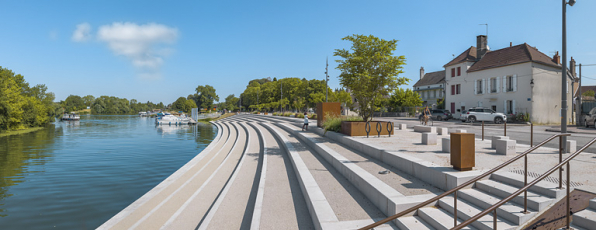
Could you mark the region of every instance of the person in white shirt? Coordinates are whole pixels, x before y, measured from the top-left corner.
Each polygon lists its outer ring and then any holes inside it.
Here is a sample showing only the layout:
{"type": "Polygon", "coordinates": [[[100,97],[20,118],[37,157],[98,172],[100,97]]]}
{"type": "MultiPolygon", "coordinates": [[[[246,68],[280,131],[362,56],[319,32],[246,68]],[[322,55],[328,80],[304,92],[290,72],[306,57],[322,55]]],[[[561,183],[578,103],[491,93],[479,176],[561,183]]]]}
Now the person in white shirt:
{"type": "Polygon", "coordinates": [[[304,123],[302,127],[302,131],[305,131],[305,127],[307,131],[308,127],[308,116],[306,112],[304,114],[304,123]]]}

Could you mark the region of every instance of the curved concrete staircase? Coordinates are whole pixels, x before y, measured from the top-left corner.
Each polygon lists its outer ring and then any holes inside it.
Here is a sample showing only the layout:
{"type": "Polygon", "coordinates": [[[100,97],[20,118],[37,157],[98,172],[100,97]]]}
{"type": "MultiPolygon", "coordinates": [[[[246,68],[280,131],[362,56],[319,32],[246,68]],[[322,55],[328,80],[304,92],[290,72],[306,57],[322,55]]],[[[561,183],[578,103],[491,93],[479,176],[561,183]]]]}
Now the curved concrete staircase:
{"type": "MultiPolygon", "coordinates": [[[[193,159],[147,193],[99,227],[99,229],[356,229],[378,221],[429,199],[445,191],[438,186],[407,172],[401,163],[387,160],[378,155],[343,144],[331,135],[324,135],[321,129],[311,126],[308,132],[301,132],[302,119],[254,115],[235,115],[212,123],[218,128],[218,133],[212,143],[193,159]]],[[[510,173],[495,173],[489,178],[477,182],[473,186],[458,193],[458,222],[464,221],[512,193],[523,185],[523,177],[510,173]]],[[[531,213],[523,214],[523,197],[518,197],[497,210],[499,229],[517,229],[564,196],[564,191],[555,189],[556,185],[542,181],[528,192],[528,206],[531,213]]],[[[375,229],[448,229],[453,227],[454,197],[445,197],[437,202],[375,229]]],[[[486,216],[465,229],[492,229],[492,216],[486,216]]]]}

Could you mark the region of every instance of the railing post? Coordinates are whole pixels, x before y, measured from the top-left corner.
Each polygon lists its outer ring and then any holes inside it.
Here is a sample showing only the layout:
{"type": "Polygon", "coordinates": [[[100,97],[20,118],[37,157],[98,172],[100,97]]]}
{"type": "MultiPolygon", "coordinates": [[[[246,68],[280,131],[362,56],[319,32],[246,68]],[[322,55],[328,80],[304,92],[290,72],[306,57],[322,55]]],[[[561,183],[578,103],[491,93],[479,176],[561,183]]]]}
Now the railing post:
{"type": "Polygon", "coordinates": [[[482,121],[482,139],[484,142],[484,121],[482,121]]]}
{"type": "MultiPolygon", "coordinates": [[[[559,163],[563,162],[562,161],[563,145],[563,140],[562,136],[559,136],[559,163]]],[[[562,189],[562,173],[563,169],[561,166],[559,169],[559,189],[562,189]]]]}
{"type": "Polygon", "coordinates": [[[531,147],[533,147],[533,123],[531,123],[531,138],[530,139],[531,147]]]}
{"type": "Polygon", "coordinates": [[[497,230],[495,229],[497,229],[497,209],[494,209],[493,218],[493,229],[497,230]]]}
{"type": "MultiPolygon", "coordinates": [[[[527,184],[527,177],[528,173],[527,168],[527,153],[524,157],[524,188],[527,184]]],[[[524,193],[524,209],[523,213],[525,214],[530,213],[527,210],[527,190],[525,190],[524,193]]]]}
{"type": "Polygon", "coordinates": [[[570,165],[569,160],[566,165],[567,165],[567,178],[566,187],[567,185],[566,192],[567,196],[566,197],[566,229],[571,229],[570,226],[570,196],[569,198],[570,192],[570,165]]]}
{"type": "Polygon", "coordinates": [[[454,193],[454,227],[457,226],[457,189],[454,193]]]}

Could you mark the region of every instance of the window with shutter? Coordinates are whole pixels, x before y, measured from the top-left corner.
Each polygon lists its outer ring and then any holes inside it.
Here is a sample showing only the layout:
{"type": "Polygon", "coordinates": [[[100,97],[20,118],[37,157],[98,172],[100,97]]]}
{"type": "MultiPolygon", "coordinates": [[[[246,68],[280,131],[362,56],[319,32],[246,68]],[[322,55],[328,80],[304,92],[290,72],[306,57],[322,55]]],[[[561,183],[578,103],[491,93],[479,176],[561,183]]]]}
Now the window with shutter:
{"type": "Polygon", "coordinates": [[[461,67],[457,67],[457,76],[461,76],[461,67]]]}
{"type": "Polygon", "coordinates": [[[451,77],[455,77],[455,68],[452,68],[451,71],[451,77]]]}
{"type": "Polygon", "coordinates": [[[461,94],[461,90],[460,92],[461,88],[461,84],[457,84],[456,87],[456,94],[461,94]]]}
{"type": "Polygon", "coordinates": [[[455,85],[452,85],[451,88],[451,95],[455,95],[455,85]]]}

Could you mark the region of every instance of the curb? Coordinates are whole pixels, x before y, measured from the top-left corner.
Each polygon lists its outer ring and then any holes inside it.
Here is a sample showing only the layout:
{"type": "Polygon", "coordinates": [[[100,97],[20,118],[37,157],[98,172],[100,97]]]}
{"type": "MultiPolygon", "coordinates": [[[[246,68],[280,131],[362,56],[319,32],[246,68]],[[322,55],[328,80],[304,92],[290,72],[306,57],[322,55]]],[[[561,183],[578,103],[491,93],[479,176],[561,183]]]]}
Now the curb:
{"type": "MultiPolygon", "coordinates": [[[[596,134],[596,131],[592,132],[583,132],[579,131],[567,130],[567,133],[585,134],[596,134]]],[[[550,132],[561,132],[561,130],[559,129],[545,129],[545,131],[550,132]]]]}

